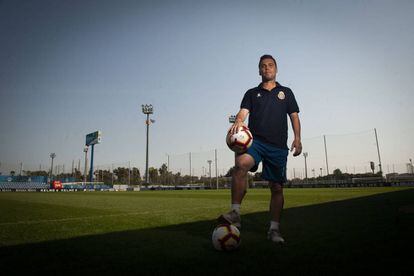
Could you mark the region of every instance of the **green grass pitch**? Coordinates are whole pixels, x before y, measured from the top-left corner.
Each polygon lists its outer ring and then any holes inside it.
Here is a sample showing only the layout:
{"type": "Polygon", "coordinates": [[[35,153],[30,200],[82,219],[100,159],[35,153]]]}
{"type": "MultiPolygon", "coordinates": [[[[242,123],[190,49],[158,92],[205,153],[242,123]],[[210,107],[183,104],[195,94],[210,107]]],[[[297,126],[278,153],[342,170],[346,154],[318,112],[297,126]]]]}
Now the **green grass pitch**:
{"type": "Polygon", "coordinates": [[[286,241],[286,245],[278,246],[267,241],[269,191],[265,189],[249,189],[242,207],[242,244],[238,251],[230,252],[219,252],[214,250],[210,240],[215,218],[221,213],[229,211],[230,190],[112,192],[0,193],[0,268],[3,275],[14,274],[22,272],[56,274],[87,274],[95,272],[109,274],[163,274],[220,275],[224,274],[239,275],[265,274],[269,275],[286,274],[345,274],[361,272],[387,274],[404,274],[410,271],[411,252],[414,247],[414,188],[403,188],[383,187],[379,188],[303,189],[285,189],[285,205],[281,229],[286,241]]]}

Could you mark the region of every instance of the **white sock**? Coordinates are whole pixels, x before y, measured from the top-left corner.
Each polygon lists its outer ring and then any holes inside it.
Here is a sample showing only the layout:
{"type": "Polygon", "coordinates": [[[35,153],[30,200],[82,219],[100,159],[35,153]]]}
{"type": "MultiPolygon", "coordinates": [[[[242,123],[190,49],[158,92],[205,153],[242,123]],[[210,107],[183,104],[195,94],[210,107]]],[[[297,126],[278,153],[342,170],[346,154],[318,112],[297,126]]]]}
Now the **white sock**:
{"type": "Polygon", "coordinates": [[[279,230],[279,224],[281,223],[274,221],[270,221],[270,229],[273,230],[279,230]]]}
{"type": "Polygon", "coordinates": [[[231,206],[231,210],[233,210],[237,213],[240,214],[240,208],[241,204],[232,204],[231,206]]]}

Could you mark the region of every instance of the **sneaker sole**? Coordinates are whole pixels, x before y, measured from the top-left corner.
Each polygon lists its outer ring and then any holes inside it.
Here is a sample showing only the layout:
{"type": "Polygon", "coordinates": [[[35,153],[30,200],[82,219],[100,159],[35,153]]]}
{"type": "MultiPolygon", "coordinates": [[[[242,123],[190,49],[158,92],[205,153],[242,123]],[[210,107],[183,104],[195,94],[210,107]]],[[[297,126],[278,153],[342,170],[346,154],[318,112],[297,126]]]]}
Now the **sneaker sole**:
{"type": "Polygon", "coordinates": [[[283,241],[273,241],[271,237],[268,236],[267,238],[269,238],[267,239],[274,243],[279,245],[283,245],[285,243],[284,239],[283,241]]]}
{"type": "Polygon", "coordinates": [[[233,225],[239,229],[241,229],[241,223],[239,222],[234,223],[225,218],[222,214],[221,216],[217,218],[217,222],[220,224],[231,224],[233,225]]]}

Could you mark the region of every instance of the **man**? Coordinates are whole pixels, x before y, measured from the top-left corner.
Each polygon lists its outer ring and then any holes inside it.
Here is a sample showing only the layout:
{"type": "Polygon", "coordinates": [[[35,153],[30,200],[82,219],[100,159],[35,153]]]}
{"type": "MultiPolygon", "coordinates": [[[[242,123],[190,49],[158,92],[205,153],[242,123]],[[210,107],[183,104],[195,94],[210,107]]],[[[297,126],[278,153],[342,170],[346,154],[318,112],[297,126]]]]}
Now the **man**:
{"type": "Polygon", "coordinates": [[[276,243],[283,243],[285,239],[280,235],[279,225],[284,202],[283,185],[286,181],[286,166],[288,153],[287,140],[288,133],[287,116],[290,118],[294,134],[294,139],[290,149],[294,151],[292,156],[299,156],[302,150],[300,129],[299,109],[293,93],[289,88],[281,86],[276,80],[277,68],[276,60],[270,55],[263,55],[259,62],[259,71],[262,81],[259,86],[248,90],[245,94],[235,121],[229,132],[236,133],[241,126],[245,126],[244,121],[249,114],[249,128],[254,138],[253,143],[246,153],[237,155],[235,159],[235,168],[232,176],[231,211],[218,217],[219,223],[229,223],[241,228],[240,206],[246,193],[246,179],[248,171],[256,171],[259,163],[263,162],[262,178],[268,181],[271,192],[270,208],[270,225],[267,238],[276,243]]]}

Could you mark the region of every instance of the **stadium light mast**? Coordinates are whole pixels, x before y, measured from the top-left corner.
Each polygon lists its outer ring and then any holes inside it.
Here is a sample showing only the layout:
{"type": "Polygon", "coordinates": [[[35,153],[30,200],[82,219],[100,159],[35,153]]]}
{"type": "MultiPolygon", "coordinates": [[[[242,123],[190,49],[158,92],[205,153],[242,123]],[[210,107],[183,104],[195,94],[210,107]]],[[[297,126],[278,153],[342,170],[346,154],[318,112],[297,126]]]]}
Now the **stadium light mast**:
{"type": "Polygon", "coordinates": [[[308,152],[304,152],[303,154],[305,162],[305,179],[307,179],[308,178],[307,173],[307,162],[308,152]]]}
{"type": "Polygon", "coordinates": [[[377,150],[378,154],[379,164],[379,169],[381,176],[382,174],[382,165],[381,160],[379,147],[377,135],[377,131],[375,127],[374,129],[376,141],[377,150]]]}
{"type": "Polygon", "coordinates": [[[327,176],[329,176],[329,173],[328,160],[327,148],[326,143],[326,135],[323,135],[324,141],[325,152],[325,156],[326,166],[327,176]]]}
{"type": "Polygon", "coordinates": [[[190,180],[190,184],[192,184],[192,156],[190,151],[189,156],[189,170],[190,180]]]}
{"type": "Polygon", "coordinates": [[[155,121],[149,119],[149,115],[152,114],[153,114],[153,107],[150,103],[150,105],[144,104],[146,105],[142,105],[142,112],[147,116],[146,123],[146,164],[145,183],[148,184],[149,184],[149,170],[148,165],[149,147],[149,127],[150,123],[154,123],[155,121]]]}
{"type": "Polygon", "coordinates": [[[87,174],[87,155],[89,147],[87,146],[85,146],[83,151],[85,152],[85,158],[84,173],[84,182],[86,186],[87,174]]]}
{"type": "Polygon", "coordinates": [[[211,176],[211,168],[212,160],[207,160],[207,162],[209,165],[209,181],[210,189],[212,184],[211,181],[212,181],[211,176]]]}
{"type": "Polygon", "coordinates": [[[167,185],[171,184],[169,183],[170,181],[168,180],[170,180],[169,176],[170,162],[170,156],[169,154],[165,154],[167,155],[167,174],[166,179],[167,185]]]}
{"type": "Polygon", "coordinates": [[[85,146],[89,147],[90,145],[91,147],[90,171],[90,182],[93,182],[94,170],[93,171],[94,153],[94,147],[95,145],[100,143],[101,141],[101,131],[96,131],[86,135],[86,139],[85,146]]]}
{"type": "Polygon", "coordinates": [[[51,165],[50,176],[50,180],[52,180],[53,172],[53,163],[54,159],[56,156],[56,154],[55,153],[51,153],[50,155],[51,161],[51,165]]]}

